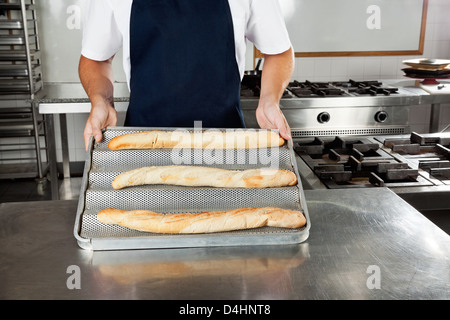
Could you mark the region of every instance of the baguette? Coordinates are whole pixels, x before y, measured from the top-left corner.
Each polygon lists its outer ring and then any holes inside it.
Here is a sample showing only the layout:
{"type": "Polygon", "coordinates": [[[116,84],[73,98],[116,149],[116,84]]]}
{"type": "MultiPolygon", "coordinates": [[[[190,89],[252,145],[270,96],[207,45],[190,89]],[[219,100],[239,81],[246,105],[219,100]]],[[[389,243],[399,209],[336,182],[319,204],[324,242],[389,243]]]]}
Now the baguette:
{"type": "Polygon", "coordinates": [[[274,169],[252,169],[240,171],[238,170],[229,170],[210,167],[170,165],[172,166],[158,166],[144,167],[124,172],[115,177],[112,183],[112,187],[116,190],[132,186],[160,184],[169,185],[204,187],[233,188],[263,188],[291,186],[297,184],[297,178],[294,172],[286,170],[274,169]]]}
{"type": "Polygon", "coordinates": [[[278,147],[284,144],[284,139],[280,137],[278,133],[270,130],[239,130],[217,131],[194,132],[180,131],[166,131],[155,130],[151,131],[137,132],[117,136],[110,140],[108,147],[112,150],[139,149],[179,148],[206,149],[244,149],[261,148],[278,147]]]}
{"type": "Polygon", "coordinates": [[[224,211],[216,211],[197,213],[187,213],[165,214],[157,213],[146,210],[135,210],[129,211],[111,208],[101,210],[97,215],[98,221],[105,224],[119,225],[131,229],[146,232],[176,234],[187,234],[210,233],[257,228],[265,226],[285,228],[300,228],[306,224],[306,219],[302,213],[303,212],[273,207],[263,207],[261,208],[243,208],[224,211]]]}

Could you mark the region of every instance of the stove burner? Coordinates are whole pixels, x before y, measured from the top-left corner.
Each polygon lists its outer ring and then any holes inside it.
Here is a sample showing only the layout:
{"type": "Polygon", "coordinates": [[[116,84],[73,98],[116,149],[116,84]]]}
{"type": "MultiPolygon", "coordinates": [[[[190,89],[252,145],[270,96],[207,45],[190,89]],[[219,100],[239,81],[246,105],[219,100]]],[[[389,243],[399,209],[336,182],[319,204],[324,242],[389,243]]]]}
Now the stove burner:
{"type": "Polygon", "coordinates": [[[359,139],[344,139],[340,137],[336,137],[331,140],[328,138],[315,137],[312,141],[308,141],[308,139],[302,139],[296,143],[295,150],[299,152],[303,152],[312,157],[321,158],[326,154],[330,160],[341,160],[341,158],[348,158],[349,155],[353,156],[361,160],[365,157],[383,157],[383,155],[377,152],[380,146],[376,143],[372,143],[367,139],[363,138],[359,139]]]}
{"type": "MultiPolygon", "coordinates": [[[[241,97],[244,98],[259,98],[260,96],[260,92],[261,90],[259,86],[248,87],[244,85],[241,85],[240,94],[241,97]]],[[[287,99],[292,98],[292,95],[286,90],[285,90],[282,96],[282,99],[287,99]]]]}
{"type": "Polygon", "coordinates": [[[346,88],[349,93],[353,93],[357,95],[369,95],[373,96],[382,95],[388,96],[392,94],[398,92],[398,88],[393,87],[389,87],[383,86],[382,82],[376,81],[355,81],[350,79],[348,82],[333,82],[332,84],[337,87],[341,87],[346,88]]]}
{"type": "Polygon", "coordinates": [[[400,162],[380,148],[379,144],[366,138],[344,139],[340,137],[330,138],[324,138],[316,137],[299,139],[294,145],[294,149],[328,188],[359,187],[371,187],[375,186],[382,187],[386,186],[421,183],[418,179],[419,173],[418,169],[413,169],[406,163],[400,162]]]}
{"type": "Polygon", "coordinates": [[[423,135],[413,132],[409,138],[404,137],[394,138],[388,138],[384,139],[383,144],[387,147],[400,154],[407,156],[414,156],[418,155],[422,158],[433,157],[437,156],[441,158],[450,159],[450,136],[431,134],[423,134],[423,135]]]}
{"type": "Polygon", "coordinates": [[[358,87],[362,88],[364,87],[375,86],[379,87],[382,86],[382,83],[378,81],[355,81],[351,79],[347,82],[333,82],[334,85],[344,87],[358,87]]]}
{"type": "Polygon", "coordinates": [[[385,88],[373,86],[369,86],[371,87],[355,88],[349,88],[348,92],[353,92],[359,95],[369,95],[374,96],[382,94],[386,96],[388,96],[392,93],[393,93],[397,92],[398,88],[385,88]]]}
{"type": "Polygon", "coordinates": [[[329,83],[321,82],[314,82],[306,81],[302,83],[295,80],[289,84],[287,89],[292,92],[295,96],[300,97],[333,97],[345,95],[347,93],[343,90],[333,86],[329,83]]]}
{"type": "Polygon", "coordinates": [[[430,174],[434,177],[444,180],[450,180],[450,168],[433,168],[431,169],[430,170],[430,174]]]}
{"type": "Polygon", "coordinates": [[[414,132],[408,137],[387,137],[381,141],[385,147],[389,148],[394,152],[400,155],[419,169],[423,170],[428,173],[432,177],[441,181],[445,184],[450,184],[450,170],[450,135],[445,133],[429,134],[419,134],[414,132]]]}
{"type": "Polygon", "coordinates": [[[398,88],[384,86],[380,81],[355,81],[350,79],[349,81],[339,82],[312,82],[307,80],[304,82],[300,82],[295,80],[288,85],[287,89],[296,96],[301,98],[312,97],[326,97],[370,95],[372,96],[383,95],[387,96],[398,92],[398,88]]]}

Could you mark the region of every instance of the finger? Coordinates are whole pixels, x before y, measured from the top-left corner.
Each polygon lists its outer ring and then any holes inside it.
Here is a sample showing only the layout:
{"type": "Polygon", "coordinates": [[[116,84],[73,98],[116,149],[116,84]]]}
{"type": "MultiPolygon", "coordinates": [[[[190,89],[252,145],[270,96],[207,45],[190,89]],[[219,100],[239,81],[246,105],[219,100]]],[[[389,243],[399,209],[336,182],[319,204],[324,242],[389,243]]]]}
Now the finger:
{"type": "Polygon", "coordinates": [[[85,128],[84,135],[85,147],[87,151],[89,147],[90,138],[93,136],[96,142],[101,142],[103,138],[103,136],[102,131],[95,126],[92,122],[88,121],[85,128]]]}
{"type": "Polygon", "coordinates": [[[284,122],[284,126],[282,130],[284,132],[281,134],[284,139],[288,140],[292,140],[291,130],[289,125],[285,119],[284,122]]]}
{"type": "Polygon", "coordinates": [[[94,139],[97,143],[102,141],[103,139],[103,135],[101,131],[100,132],[93,134],[85,133],[84,136],[86,152],[88,150],[91,137],[94,137],[94,139]]]}
{"type": "Polygon", "coordinates": [[[90,137],[89,139],[89,136],[84,135],[85,151],[88,151],[89,141],[90,137]]]}
{"type": "Polygon", "coordinates": [[[281,137],[286,140],[291,140],[292,138],[290,132],[290,130],[285,126],[282,127],[278,129],[281,137]]]}
{"type": "Polygon", "coordinates": [[[278,116],[276,120],[276,127],[278,130],[280,134],[280,136],[286,140],[292,140],[290,127],[284,115],[280,109],[278,116]]]}
{"type": "Polygon", "coordinates": [[[93,136],[95,141],[96,142],[98,143],[102,141],[103,139],[103,135],[101,130],[96,128],[97,129],[93,129],[92,132],[91,136],[93,136]]]}
{"type": "Polygon", "coordinates": [[[92,134],[92,131],[91,126],[89,122],[87,122],[85,128],[83,135],[84,137],[85,148],[86,152],[88,150],[90,138],[92,134]]]}

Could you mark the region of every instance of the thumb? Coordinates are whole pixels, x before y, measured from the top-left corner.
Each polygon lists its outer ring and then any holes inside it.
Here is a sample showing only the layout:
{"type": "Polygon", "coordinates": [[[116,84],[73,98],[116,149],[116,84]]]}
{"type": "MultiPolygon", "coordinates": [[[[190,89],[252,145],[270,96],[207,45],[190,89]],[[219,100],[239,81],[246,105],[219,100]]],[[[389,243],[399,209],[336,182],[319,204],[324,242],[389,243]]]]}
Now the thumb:
{"type": "Polygon", "coordinates": [[[100,142],[103,138],[103,136],[102,131],[98,128],[94,127],[89,121],[86,125],[84,133],[84,138],[86,151],[88,150],[90,138],[93,136],[96,142],[100,142]]]}

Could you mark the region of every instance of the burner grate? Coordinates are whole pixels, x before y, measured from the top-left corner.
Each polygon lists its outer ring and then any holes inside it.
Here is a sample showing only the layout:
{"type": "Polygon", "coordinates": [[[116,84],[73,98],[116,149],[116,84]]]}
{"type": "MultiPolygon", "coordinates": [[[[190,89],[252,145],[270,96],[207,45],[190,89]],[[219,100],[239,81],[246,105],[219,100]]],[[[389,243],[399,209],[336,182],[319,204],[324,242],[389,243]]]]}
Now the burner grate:
{"type": "Polygon", "coordinates": [[[325,82],[313,82],[307,81],[303,82],[299,82],[295,80],[288,85],[287,89],[291,92],[297,97],[301,98],[310,97],[333,97],[342,96],[347,94],[343,89],[337,88],[329,83],[325,82]]]}
{"type": "Polygon", "coordinates": [[[431,183],[419,175],[419,168],[412,168],[407,162],[403,162],[393,156],[381,148],[379,143],[364,137],[354,137],[322,137],[304,138],[297,140],[294,145],[294,149],[301,158],[321,181],[330,189],[341,188],[406,186],[428,185],[431,183]]]}
{"type": "Polygon", "coordinates": [[[395,153],[400,155],[416,167],[428,173],[431,177],[436,179],[447,185],[450,181],[450,135],[445,133],[418,134],[414,132],[408,137],[403,136],[399,137],[389,137],[382,140],[384,146],[391,149],[395,153]]]}

